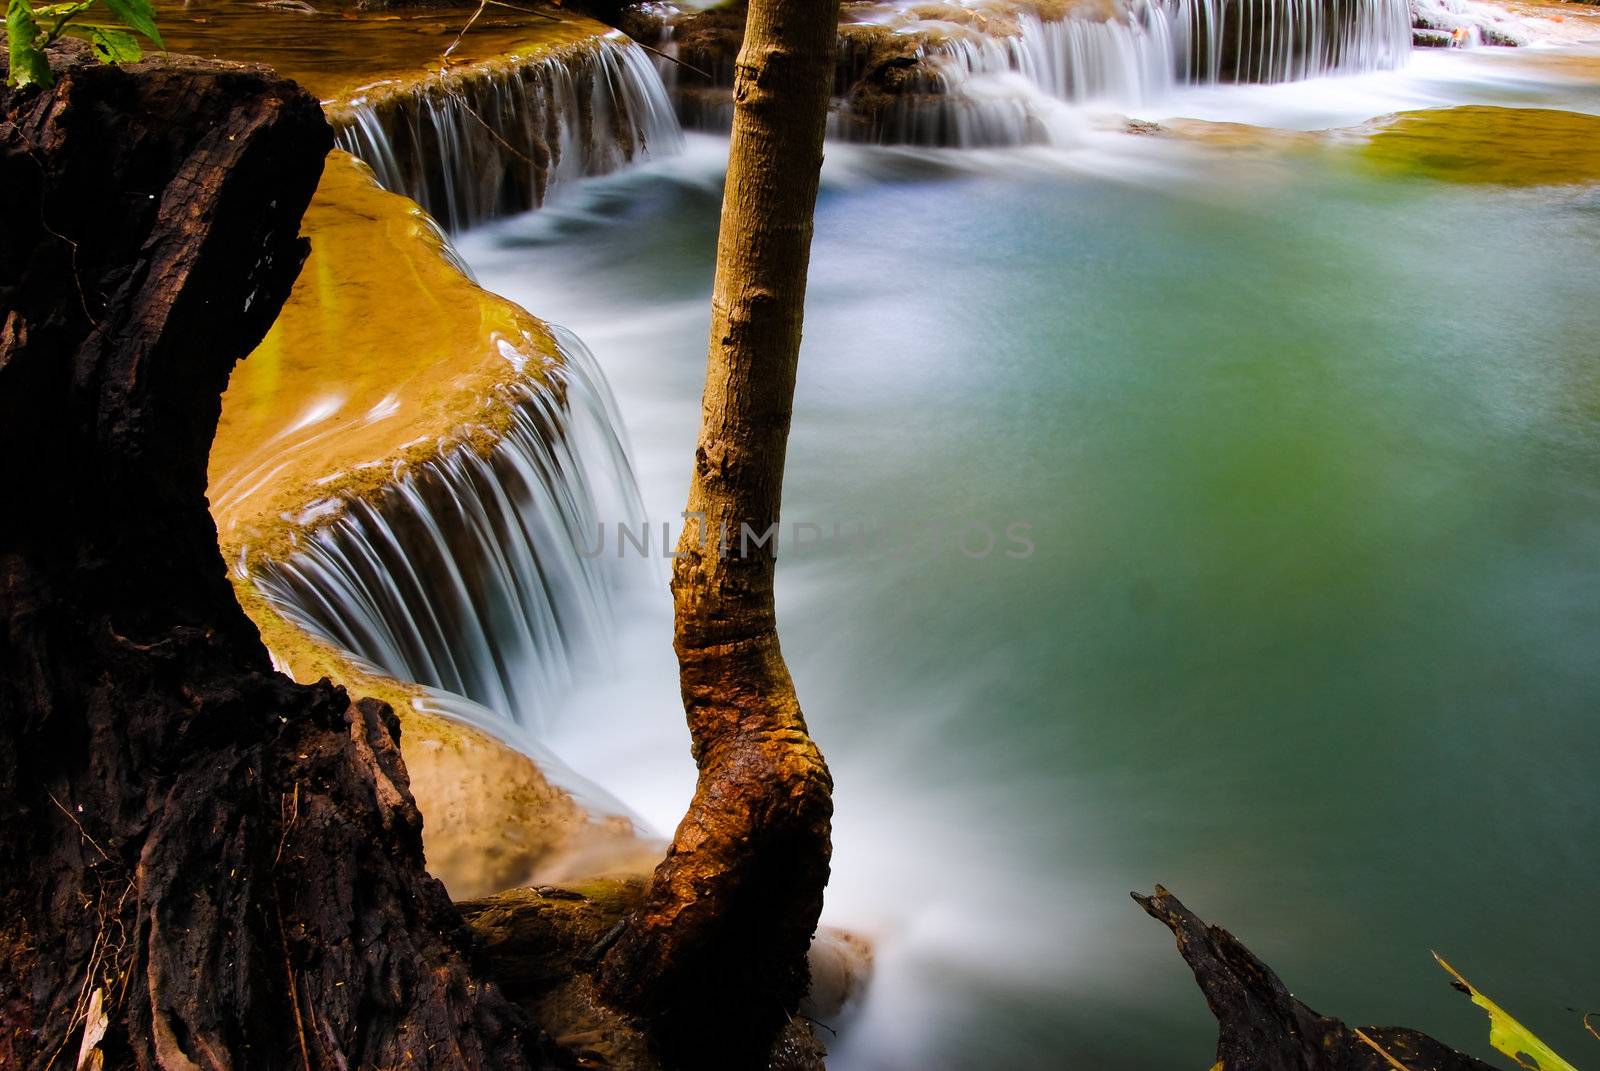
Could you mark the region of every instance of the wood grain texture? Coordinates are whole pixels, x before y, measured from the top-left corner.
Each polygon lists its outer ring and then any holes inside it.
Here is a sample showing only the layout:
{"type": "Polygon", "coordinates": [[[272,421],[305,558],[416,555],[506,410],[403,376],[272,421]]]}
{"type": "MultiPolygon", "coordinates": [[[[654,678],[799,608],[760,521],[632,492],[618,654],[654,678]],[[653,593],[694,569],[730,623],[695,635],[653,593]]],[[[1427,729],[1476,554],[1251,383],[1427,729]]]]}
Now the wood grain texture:
{"type": "Polygon", "coordinates": [[[833,67],[838,5],[834,0],[755,0],[751,5],[735,78],[735,111],[720,229],[702,416],[687,509],[703,521],[687,520],[672,578],[681,690],[699,774],[695,795],[645,899],[601,965],[602,988],[613,999],[648,1016],[669,1060],[692,1067],[759,1067],[807,988],[806,952],[820,912],[830,857],[831,779],[821,753],[812,741],[779,646],[773,590],[776,544],[756,542],[779,519],[784,462],[791,420],[812,228],[833,67]]]}

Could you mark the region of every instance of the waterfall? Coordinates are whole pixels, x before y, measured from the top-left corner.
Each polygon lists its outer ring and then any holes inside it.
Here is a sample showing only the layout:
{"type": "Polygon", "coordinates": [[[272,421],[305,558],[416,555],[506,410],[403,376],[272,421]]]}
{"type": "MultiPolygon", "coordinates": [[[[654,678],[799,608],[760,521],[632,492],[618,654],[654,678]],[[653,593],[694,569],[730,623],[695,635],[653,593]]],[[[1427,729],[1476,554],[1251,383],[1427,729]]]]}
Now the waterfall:
{"type": "Polygon", "coordinates": [[[594,359],[573,334],[551,326],[565,360],[536,379],[518,380],[510,423],[490,447],[460,446],[392,481],[372,497],[344,501],[336,517],[318,528],[286,559],[262,564],[256,581],[267,598],[293,623],[393,677],[464,696],[527,729],[571,683],[574,667],[606,649],[612,621],[611,595],[623,568],[642,564],[586,554],[602,521],[638,519],[642,513],[614,402],[594,359]]]}
{"type": "Polygon", "coordinates": [[[1270,83],[1304,79],[1336,73],[1387,69],[1404,65],[1411,48],[1411,20],[1409,3],[1386,0],[1224,0],[1214,32],[1197,38],[1198,55],[1209,58],[1216,80],[1270,83]]]}
{"type": "Polygon", "coordinates": [[[1533,39],[1528,26],[1521,18],[1505,9],[1472,0],[1411,0],[1412,24],[1416,43],[1437,47],[1458,44],[1468,47],[1484,45],[1521,46],[1529,44],[1533,39]]]}
{"type": "Polygon", "coordinates": [[[911,92],[869,97],[869,107],[848,96],[832,118],[831,134],[844,140],[980,148],[1050,141],[1052,103],[1106,102],[1131,107],[1161,98],[1183,80],[1201,80],[1194,71],[1194,31],[1216,24],[1211,0],[1177,0],[1171,3],[1139,3],[1123,18],[1094,20],[1072,17],[1047,21],[1030,14],[1016,15],[1007,34],[985,34],[964,26],[939,26],[940,33],[920,50],[924,65],[911,92]]]}
{"type": "MultiPolygon", "coordinates": [[[[1062,120],[1073,121],[1062,105],[1095,104],[1130,110],[1162,101],[1180,86],[1235,82],[1272,83],[1401,66],[1409,55],[1412,40],[1409,0],[1127,0],[1109,17],[1071,12],[1050,20],[1000,4],[968,9],[977,16],[962,22],[944,21],[914,6],[885,5],[854,14],[861,21],[842,26],[836,104],[830,116],[829,137],[850,141],[978,148],[1059,141],[1062,120]],[[895,40],[915,42],[912,58],[884,45],[886,30],[895,40]]],[[[725,94],[713,100],[704,89],[690,86],[677,92],[680,116],[688,123],[711,129],[725,129],[732,112],[725,94]]],[[[711,64],[725,77],[724,65],[711,64]]]]}
{"type": "Polygon", "coordinates": [[[1404,64],[1411,48],[1411,22],[1407,0],[1136,0],[1118,17],[1101,20],[1073,17],[1047,21],[1026,13],[1014,16],[1015,32],[990,35],[957,26],[921,51],[928,68],[921,90],[863,117],[848,97],[834,123],[835,135],[863,140],[976,147],[1050,141],[1051,102],[1098,103],[1131,109],[1160,101],[1179,86],[1228,82],[1276,83],[1339,73],[1391,68],[1404,64]]]}
{"type": "Polygon", "coordinates": [[[576,178],[607,173],[643,156],[677,152],[683,140],[671,102],[648,55],[615,30],[598,39],[555,50],[532,61],[508,60],[476,65],[424,82],[370,87],[332,109],[337,144],[370,164],[383,187],[414,199],[452,231],[540,206],[553,187],[576,178]]]}

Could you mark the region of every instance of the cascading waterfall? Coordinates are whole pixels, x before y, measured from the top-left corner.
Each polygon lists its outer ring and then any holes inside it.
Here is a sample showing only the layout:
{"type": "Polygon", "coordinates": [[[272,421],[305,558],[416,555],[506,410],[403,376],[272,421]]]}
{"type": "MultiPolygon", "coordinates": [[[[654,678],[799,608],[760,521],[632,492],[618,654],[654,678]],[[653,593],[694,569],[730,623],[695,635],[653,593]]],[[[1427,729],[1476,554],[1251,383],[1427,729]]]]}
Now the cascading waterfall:
{"type": "Polygon", "coordinates": [[[1503,8],[1470,0],[1412,0],[1411,9],[1415,41],[1436,47],[1448,46],[1459,41],[1470,47],[1482,45],[1520,46],[1528,44],[1533,39],[1528,26],[1520,17],[1503,8]]]}
{"type": "Polygon", "coordinates": [[[632,521],[643,514],[614,403],[595,361],[574,334],[552,327],[565,360],[546,374],[551,381],[518,380],[510,424],[488,451],[459,446],[393,481],[372,498],[346,501],[336,518],[315,530],[292,556],[263,566],[256,582],[278,609],[300,627],[390,675],[465,697],[528,729],[571,682],[574,666],[605,648],[612,618],[611,594],[623,569],[642,564],[590,554],[601,521],[632,521]]]}
{"type": "Polygon", "coordinates": [[[383,187],[414,199],[452,231],[540,206],[555,185],[578,178],[607,173],[644,156],[671,153],[681,148],[682,133],[660,78],[645,52],[618,32],[560,50],[533,61],[478,66],[398,91],[375,88],[353,99],[335,114],[337,144],[369,163],[383,187]]]}
{"type": "Polygon", "coordinates": [[[1049,103],[1056,101],[1073,103],[1101,101],[1130,106],[1161,98],[1181,81],[1203,80],[1195,69],[1195,31],[1216,23],[1208,7],[1216,0],[1176,0],[1172,3],[1140,3],[1123,18],[1100,20],[1073,18],[1046,21],[1028,13],[1015,16],[1015,33],[991,36],[964,26],[937,25],[940,37],[921,51],[927,64],[914,91],[897,94],[890,105],[863,111],[848,99],[833,117],[832,135],[847,140],[977,148],[1051,141],[1049,103]]]}
{"type": "Polygon", "coordinates": [[[848,102],[834,128],[845,137],[853,131],[869,140],[976,147],[1050,141],[1049,106],[1037,99],[1133,108],[1161,100],[1179,86],[1228,82],[1284,82],[1338,73],[1390,68],[1404,64],[1411,47],[1411,21],[1407,0],[1137,0],[1119,18],[1044,20],[1026,12],[1015,17],[1016,33],[990,36],[960,27],[923,51],[930,68],[928,93],[909,95],[902,105],[863,124],[850,122],[848,102]]]}
{"type": "MultiPolygon", "coordinates": [[[[1050,20],[1003,3],[964,9],[986,17],[962,22],[941,21],[937,9],[888,5],[856,15],[876,33],[855,34],[849,24],[842,29],[838,99],[830,120],[829,136],[840,140],[975,148],[1061,141],[1062,104],[1099,104],[1128,110],[1161,101],[1180,86],[1238,82],[1270,83],[1401,66],[1412,48],[1409,0],[1130,0],[1112,17],[1074,13],[1050,20]],[[897,55],[891,57],[892,85],[877,84],[885,69],[876,54],[884,29],[919,40],[912,68],[897,55]]],[[[700,91],[680,95],[680,114],[695,126],[725,129],[732,105],[710,102],[700,91]]]]}
{"type": "Polygon", "coordinates": [[[1411,47],[1410,3],[1387,0],[1227,0],[1210,16],[1216,19],[1217,32],[1196,40],[1213,67],[1214,80],[1270,83],[1304,79],[1334,73],[1393,68],[1404,64],[1411,47]]]}

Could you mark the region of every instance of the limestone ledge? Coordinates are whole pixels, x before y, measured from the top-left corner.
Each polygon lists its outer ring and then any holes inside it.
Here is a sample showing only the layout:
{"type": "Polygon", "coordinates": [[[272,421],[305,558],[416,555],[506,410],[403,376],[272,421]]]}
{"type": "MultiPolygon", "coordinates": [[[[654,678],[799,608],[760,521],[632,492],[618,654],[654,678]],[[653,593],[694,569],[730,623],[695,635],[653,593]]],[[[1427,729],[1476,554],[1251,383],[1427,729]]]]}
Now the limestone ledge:
{"type": "Polygon", "coordinates": [[[542,377],[561,357],[545,325],[513,304],[476,286],[456,265],[437,227],[414,203],[380,189],[362,163],[336,150],[302,226],[313,247],[290,299],[266,339],[232,374],[210,461],[208,494],[237,595],[282,670],[301,682],[330,677],[356,696],[369,695],[388,702],[401,718],[403,753],[423,818],[429,867],[457,897],[475,896],[538,878],[560,878],[600,859],[638,859],[652,852],[622,819],[596,820],[546,778],[531,758],[478,730],[430,712],[427,690],[354,665],[338,651],[284,619],[259,591],[253,579],[260,564],[289,554],[320,526],[334,521],[346,499],[374,494],[421,463],[453,449],[489,449],[512,412],[511,384],[542,377]]]}
{"type": "Polygon", "coordinates": [[[196,0],[161,7],[163,33],[174,49],[233,60],[266,63],[317,93],[340,144],[373,165],[385,187],[419,201],[445,228],[454,231],[539,206],[560,177],[605,173],[647,151],[671,151],[678,132],[659,126],[659,117],[670,113],[648,60],[618,30],[560,7],[538,4],[405,9],[398,12],[369,12],[338,4],[313,10],[292,2],[257,4],[196,0]]]}
{"type": "Polygon", "coordinates": [[[172,51],[236,61],[264,63],[316,93],[336,123],[352,100],[364,94],[391,92],[441,77],[455,81],[478,69],[538,59],[557,49],[591,41],[610,32],[606,25],[561,8],[531,3],[514,7],[438,6],[394,12],[365,12],[352,5],[319,1],[311,11],[288,5],[240,3],[229,0],[164,0],[156,6],[164,41],[172,51]]]}

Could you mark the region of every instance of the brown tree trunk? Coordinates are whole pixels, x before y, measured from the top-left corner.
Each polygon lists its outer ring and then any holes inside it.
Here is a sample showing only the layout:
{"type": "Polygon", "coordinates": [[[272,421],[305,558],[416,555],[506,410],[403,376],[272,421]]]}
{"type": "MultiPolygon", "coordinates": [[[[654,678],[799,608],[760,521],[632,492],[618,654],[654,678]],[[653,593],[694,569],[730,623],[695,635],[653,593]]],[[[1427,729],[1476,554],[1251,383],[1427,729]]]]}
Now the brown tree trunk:
{"type": "Polygon", "coordinates": [[[0,1067],[76,1068],[81,1048],[113,1067],[180,1069],[520,1068],[547,1062],[522,1014],[470,970],[459,916],[423,865],[420,818],[409,792],[392,712],[327,684],[301,687],[278,674],[231,593],[205,498],[207,458],[230,368],[259,342],[289,291],[307,248],[296,232],[332,139],[314,97],[263,69],[171,58],[120,69],[82,61],[60,55],[55,88],[0,92],[0,638],[0,1067]]]}
{"type": "Polygon", "coordinates": [[[671,1059],[700,1066],[760,1067],[773,1038],[807,989],[806,951],[819,917],[830,855],[831,781],[821,754],[809,736],[778,642],[773,592],[776,544],[756,542],[777,520],[801,333],[805,285],[836,39],[837,0],[753,0],[737,68],[734,121],[720,231],[702,422],[689,495],[687,521],[673,575],[680,682],[699,774],[696,793],[646,899],[602,964],[601,983],[609,997],[650,1017],[671,1059]]]}

